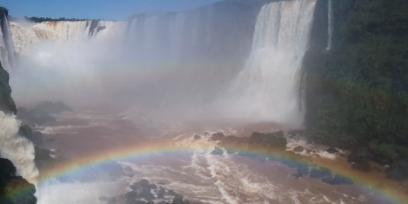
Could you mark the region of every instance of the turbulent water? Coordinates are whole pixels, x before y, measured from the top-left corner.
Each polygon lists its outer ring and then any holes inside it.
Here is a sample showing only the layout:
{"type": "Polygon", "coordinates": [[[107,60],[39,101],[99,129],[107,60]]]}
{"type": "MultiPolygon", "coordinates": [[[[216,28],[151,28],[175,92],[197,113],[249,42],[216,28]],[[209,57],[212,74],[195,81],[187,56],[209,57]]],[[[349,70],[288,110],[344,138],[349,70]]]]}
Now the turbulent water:
{"type": "MultiPolygon", "coordinates": [[[[253,159],[227,151],[211,138],[216,131],[205,122],[212,119],[230,124],[234,123],[225,119],[242,119],[252,123],[264,122],[300,126],[304,120],[298,88],[302,61],[307,49],[317,0],[293,0],[288,1],[239,1],[226,1],[222,4],[182,12],[134,15],[127,21],[46,21],[37,23],[20,21],[2,24],[1,62],[9,61],[14,49],[21,57],[12,75],[13,94],[18,103],[32,103],[44,100],[60,100],[78,107],[80,111],[51,116],[51,124],[40,124],[33,128],[43,133],[46,148],[55,150],[56,162],[74,161],[95,153],[115,151],[129,144],[140,144],[153,138],[171,140],[176,145],[199,148],[194,152],[167,154],[155,153],[141,159],[113,161],[106,165],[94,166],[88,171],[67,173],[57,178],[49,178],[38,184],[39,204],[70,203],[124,203],[133,183],[145,179],[163,189],[175,191],[191,201],[203,203],[339,203],[374,203],[378,201],[373,194],[355,185],[331,185],[318,179],[296,176],[296,170],[281,162],[270,160],[266,157],[253,159]],[[4,37],[6,31],[12,33],[12,40],[4,37]],[[200,124],[200,128],[195,129],[196,122],[200,124]]],[[[33,165],[33,147],[29,142],[17,135],[19,123],[14,117],[0,114],[0,144],[1,154],[11,159],[24,177],[30,179],[38,173],[33,165]]],[[[333,155],[325,151],[312,156],[333,159],[333,155]]],[[[234,135],[236,130],[222,127],[221,132],[226,135],[234,135]]],[[[287,147],[292,150],[301,144],[293,143],[287,147]]]]}
{"type": "MultiPolygon", "coordinates": [[[[88,169],[82,168],[48,180],[39,186],[39,204],[46,204],[58,202],[62,204],[79,203],[105,204],[110,202],[118,204],[135,203],[126,200],[125,193],[131,192],[130,186],[144,178],[151,183],[177,192],[193,203],[233,204],[250,203],[283,203],[287,204],[310,203],[356,204],[363,203],[383,203],[373,192],[369,192],[355,184],[329,184],[308,176],[298,177],[296,169],[283,162],[260,156],[255,158],[232,152],[226,151],[217,140],[212,139],[214,134],[222,133],[226,136],[239,134],[239,130],[233,129],[200,131],[194,133],[172,134],[172,130],[163,128],[164,132],[157,137],[164,136],[172,141],[175,146],[188,147],[196,150],[192,152],[185,152],[163,153],[160,149],[150,154],[129,159],[121,159],[105,164],[94,166],[88,169]]],[[[47,138],[55,138],[50,143],[57,151],[58,157],[75,159],[85,155],[92,154],[92,149],[98,149],[108,153],[114,153],[121,144],[116,143],[130,141],[125,138],[133,134],[133,140],[138,141],[142,144],[147,140],[139,135],[146,135],[132,129],[123,128],[127,120],[116,114],[105,115],[95,112],[87,113],[67,113],[59,116],[59,123],[42,129],[47,138]],[[117,133],[115,138],[109,137],[113,132],[117,133]],[[105,143],[98,142],[102,137],[105,143]],[[101,132],[99,136],[95,136],[97,132],[101,132]]],[[[145,195],[141,200],[146,199],[159,202],[166,198],[145,195]]],[[[288,146],[292,145],[299,146],[298,142],[289,142],[288,146]]]]}
{"type": "Polygon", "coordinates": [[[33,49],[37,48],[46,43],[60,43],[78,41],[86,41],[90,39],[105,38],[113,35],[117,35],[119,36],[124,34],[125,22],[103,21],[96,21],[46,21],[38,23],[35,23],[23,21],[11,22],[11,32],[17,53],[24,54],[29,54],[33,49]]]}
{"type": "Polygon", "coordinates": [[[26,179],[31,182],[35,182],[37,178],[39,173],[36,166],[34,161],[35,157],[34,152],[34,147],[32,143],[27,139],[19,135],[18,133],[20,125],[20,121],[17,120],[15,116],[6,114],[0,111],[0,156],[11,160],[17,168],[18,174],[26,179]]]}
{"type": "Polygon", "coordinates": [[[284,1],[269,3],[262,8],[259,14],[256,25],[251,54],[244,69],[239,74],[232,87],[233,100],[237,102],[232,112],[254,119],[274,121],[283,123],[302,124],[303,113],[300,106],[299,89],[300,69],[301,69],[303,57],[307,49],[313,18],[316,0],[297,0],[293,1],[284,1]]]}
{"type": "Polygon", "coordinates": [[[0,17],[0,59],[3,66],[4,67],[8,70],[10,70],[12,66],[16,63],[14,45],[10,35],[10,30],[8,17],[9,16],[5,15],[0,17]]]}

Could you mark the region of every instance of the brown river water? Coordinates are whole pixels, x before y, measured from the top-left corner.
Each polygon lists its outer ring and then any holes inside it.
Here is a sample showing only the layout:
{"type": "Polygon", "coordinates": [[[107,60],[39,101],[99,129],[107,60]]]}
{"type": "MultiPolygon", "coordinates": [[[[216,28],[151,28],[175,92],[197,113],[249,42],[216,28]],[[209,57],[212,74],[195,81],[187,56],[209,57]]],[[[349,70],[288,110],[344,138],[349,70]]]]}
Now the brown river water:
{"type": "MultiPolygon", "coordinates": [[[[281,161],[265,158],[256,158],[230,152],[218,146],[216,141],[210,139],[215,132],[221,131],[226,135],[247,135],[254,130],[261,131],[272,131],[282,128],[269,124],[260,124],[247,126],[243,125],[221,129],[220,124],[212,130],[207,127],[192,125],[186,129],[186,125],[164,125],[160,128],[148,120],[132,120],[122,114],[105,113],[88,111],[80,113],[72,112],[57,115],[57,123],[50,126],[37,127],[44,135],[47,148],[54,149],[57,163],[63,163],[67,161],[74,161],[88,155],[113,151],[125,146],[147,143],[153,140],[170,140],[177,144],[181,144],[193,147],[197,145],[204,147],[188,153],[153,153],[141,159],[121,159],[112,162],[111,168],[103,165],[96,167],[89,172],[76,175],[77,172],[67,173],[66,178],[57,178],[48,180],[39,186],[38,198],[40,204],[57,203],[108,203],[109,198],[121,197],[125,193],[129,191],[129,185],[142,179],[146,179],[151,183],[164,187],[182,195],[192,203],[281,203],[286,204],[311,203],[371,203],[393,203],[365,187],[350,183],[331,184],[309,176],[297,176],[297,169],[281,161]]],[[[116,203],[127,203],[122,199],[116,199],[116,203]]],[[[47,167],[43,167],[42,171],[46,171],[47,167]]]]}

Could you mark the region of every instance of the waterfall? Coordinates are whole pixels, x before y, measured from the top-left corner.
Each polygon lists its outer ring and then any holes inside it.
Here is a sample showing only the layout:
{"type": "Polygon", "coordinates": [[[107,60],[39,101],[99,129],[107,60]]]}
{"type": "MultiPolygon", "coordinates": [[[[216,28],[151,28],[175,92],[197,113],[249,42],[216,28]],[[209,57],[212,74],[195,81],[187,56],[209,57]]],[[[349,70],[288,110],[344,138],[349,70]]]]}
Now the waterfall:
{"type": "Polygon", "coordinates": [[[45,42],[62,43],[76,41],[86,41],[90,39],[98,39],[103,38],[103,39],[115,37],[121,37],[120,33],[124,33],[125,23],[121,22],[94,20],[86,20],[82,21],[45,21],[37,23],[19,21],[11,22],[11,30],[16,52],[22,54],[30,53],[31,49],[41,45],[45,42]]]}
{"type": "Polygon", "coordinates": [[[35,155],[34,146],[31,141],[23,137],[18,134],[21,123],[19,120],[17,120],[15,115],[10,115],[3,113],[5,112],[0,111],[0,157],[10,159],[16,167],[19,175],[20,175],[29,181],[35,183],[39,175],[38,170],[34,161],[35,159],[35,155]]]}
{"type": "Polygon", "coordinates": [[[160,62],[168,60],[176,63],[190,61],[212,59],[216,57],[222,60],[230,60],[234,57],[240,61],[247,56],[252,39],[253,32],[251,29],[254,25],[257,12],[262,5],[258,3],[248,4],[243,5],[243,1],[237,1],[234,7],[220,6],[224,4],[231,4],[230,0],[208,7],[185,11],[165,13],[147,13],[135,15],[129,19],[128,24],[127,42],[131,53],[140,61],[151,59],[155,62],[160,62]]]}
{"type": "Polygon", "coordinates": [[[189,13],[180,12],[166,15],[162,14],[150,15],[142,15],[132,18],[129,22],[130,29],[128,35],[130,43],[132,41],[131,49],[139,58],[156,60],[159,56],[162,60],[167,59],[180,60],[188,54],[194,53],[193,47],[193,43],[201,43],[200,38],[204,38],[203,33],[199,33],[199,22],[206,20],[203,18],[199,18],[189,13]]]}
{"type": "Polygon", "coordinates": [[[181,59],[182,55],[183,47],[183,33],[185,32],[186,24],[186,14],[184,13],[179,13],[175,15],[170,23],[170,46],[171,46],[170,50],[171,50],[173,54],[172,54],[175,59],[181,59]]]}
{"type": "Polygon", "coordinates": [[[287,1],[273,2],[263,6],[258,16],[254,33],[252,50],[246,65],[244,69],[239,73],[236,79],[233,83],[230,92],[232,101],[229,105],[232,116],[247,119],[257,119],[293,125],[301,125],[303,121],[303,114],[300,108],[299,90],[300,71],[304,54],[307,49],[313,19],[316,0],[293,0],[287,1]]]}
{"type": "Polygon", "coordinates": [[[1,60],[3,66],[8,70],[10,70],[15,64],[15,53],[14,44],[12,41],[10,29],[8,19],[8,17],[6,13],[4,13],[0,20],[0,27],[1,25],[0,35],[1,39],[0,40],[0,62],[1,60]]]}
{"type": "Polygon", "coordinates": [[[329,51],[332,49],[333,31],[333,9],[332,0],[328,0],[328,38],[326,50],[329,51]]]}

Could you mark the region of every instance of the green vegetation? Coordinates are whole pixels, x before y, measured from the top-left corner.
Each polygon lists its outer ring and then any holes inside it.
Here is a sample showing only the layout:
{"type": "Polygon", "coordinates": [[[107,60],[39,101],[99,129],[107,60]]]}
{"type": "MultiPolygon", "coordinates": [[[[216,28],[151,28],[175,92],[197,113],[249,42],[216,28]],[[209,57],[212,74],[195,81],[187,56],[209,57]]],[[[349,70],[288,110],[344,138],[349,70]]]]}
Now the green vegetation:
{"type": "Polygon", "coordinates": [[[310,51],[305,59],[306,81],[306,98],[308,134],[312,140],[322,142],[334,146],[338,146],[353,150],[349,160],[354,162],[372,160],[382,164],[395,164],[408,156],[408,14],[408,2],[404,0],[340,0],[334,2],[335,29],[334,44],[333,50],[329,52],[310,51]]]}
{"type": "Polygon", "coordinates": [[[66,18],[62,17],[58,18],[42,17],[25,17],[26,20],[37,23],[45,22],[52,21],[50,22],[67,21],[85,21],[89,19],[73,18],[66,18]]]}

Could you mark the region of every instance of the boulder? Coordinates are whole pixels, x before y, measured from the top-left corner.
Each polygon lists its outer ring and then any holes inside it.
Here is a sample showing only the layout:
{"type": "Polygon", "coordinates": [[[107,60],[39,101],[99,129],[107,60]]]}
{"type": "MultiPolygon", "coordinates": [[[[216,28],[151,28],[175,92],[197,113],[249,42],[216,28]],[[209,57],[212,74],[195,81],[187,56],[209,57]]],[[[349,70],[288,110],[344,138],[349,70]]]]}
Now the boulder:
{"type": "Polygon", "coordinates": [[[296,146],[293,150],[295,151],[293,152],[303,152],[304,151],[304,147],[300,146],[296,146]]]}
{"type": "Polygon", "coordinates": [[[333,154],[337,153],[339,151],[337,149],[333,147],[328,147],[330,148],[326,149],[327,152],[333,154]]]}
{"type": "MultiPolygon", "coordinates": [[[[159,185],[152,184],[147,179],[143,179],[135,183],[130,186],[131,191],[125,194],[124,197],[126,201],[126,204],[145,204],[156,203],[177,204],[187,204],[190,202],[183,198],[183,196],[169,189],[167,189],[159,185]]],[[[108,200],[114,201],[118,200],[115,198],[111,198],[108,200]]]]}
{"type": "Polygon", "coordinates": [[[36,204],[36,197],[34,196],[35,192],[35,186],[31,184],[21,177],[16,175],[16,169],[12,162],[6,159],[0,158],[0,204],[36,204]]]}
{"type": "Polygon", "coordinates": [[[212,133],[211,140],[218,141],[223,139],[224,137],[225,139],[225,136],[222,132],[218,132],[213,134],[212,133]]]}

